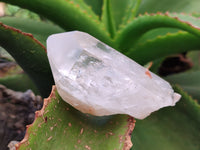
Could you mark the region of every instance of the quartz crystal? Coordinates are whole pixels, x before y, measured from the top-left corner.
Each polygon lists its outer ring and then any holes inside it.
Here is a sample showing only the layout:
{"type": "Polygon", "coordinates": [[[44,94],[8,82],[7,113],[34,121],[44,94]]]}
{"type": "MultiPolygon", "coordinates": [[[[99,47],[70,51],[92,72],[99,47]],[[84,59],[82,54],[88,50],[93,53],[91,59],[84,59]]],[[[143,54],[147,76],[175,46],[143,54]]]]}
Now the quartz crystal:
{"type": "Polygon", "coordinates": [[[127,114],[139,119],[142,119],[146,117],[151,113],[163,107],[170,106],[174,106],[176,102],[180,99],[180,95],[174,92],[170,84],[145,68],[112,48],[86,33],[77,31],[69,32],[51,35],[47,41],[47,49],[48,57],[58,92],[63,100],[82,112],[98,116],[101,116],[117,114],[127,114]]]}

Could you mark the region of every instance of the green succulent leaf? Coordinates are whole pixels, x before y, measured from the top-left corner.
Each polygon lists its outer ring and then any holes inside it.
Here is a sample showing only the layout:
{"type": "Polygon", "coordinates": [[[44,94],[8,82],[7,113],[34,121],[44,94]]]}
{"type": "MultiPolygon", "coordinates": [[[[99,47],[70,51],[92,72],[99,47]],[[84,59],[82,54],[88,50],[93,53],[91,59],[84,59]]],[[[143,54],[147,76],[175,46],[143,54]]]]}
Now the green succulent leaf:
{"type": "Polygon", "coordinates": [[[88,4],[96,14],[100,17],[102,13],[103,0],[94,0],[96,1],[92,0],[84,0],[86,4],[88,4]]]}
{"type": "Polygon", "coordinates": [[[200,51],[190,51],[192,52],[188,52],[186,56],[187,60],[188,58],[190,62],[191,60],[192,66],[193,67],[189,70],[187,70],[191,72],[192,71],[199,71],[200,69],[200,51]]]}
{"type": "Polygon", "coordinates": [[[161,28],[173,28],[185,31],[194,35],[198,37],[200,37],[200,29],[199,31],[200,22],[199,20],[193,17],[186,16],[182,15],[180,19],[176,16],[171,16],[171,14],[163,14],[157,13],[159,14],[150,14],[152,15],[147,14],[143,16],[141,16],[135,19],[119,32],[115,40],[116,44],[122,52],[124,52],[130,49],[136,42],[137,44],[137,40],[142,37],[142,35],[154,29],[161,28]]]}
{"type": "Polygon", "coordinates": [[[35,39],[33,37],[31,34],[24,33],[19,30],[13,28],[8,26],[1,23],[0,24],[0,46],[1,46],[10,53],[15,60],[30,77],[35,83],[43,97],[47,97],[51,91],[51,87],[54,82],[49,64],[47,56],[45,51],[45,47],[39,42],[35,39]]]}
{"type": "Polygon", "coordinates": [[[111,2],[110,0],[104,0],[103,2],[103,6],[102,19],[101,19],[102,21],[105,25],[107,29],[110,34],[110,35],[112,39],[115,35],[116,30],[114,22],[114,19],[112,13],[112,9],[111,11],[112,7],[111,2]]]}
{"type": "MultiPolygon", "coordinates": [[[[133,19],[134,19],[135,16],[139,6],[141,0],[122,0],[124,1],[118,0],[109,0],[109,6],[107,5],[109,7],[108,9],[110,10],[110,14],[112,18],[113,22],[114,20],[114,25],[116,29],[119,29],[119,25],[120,26],[126,25],[127,22],[133,19]]],[[[107,0],[105,0],[104,3],[105,4],[107,0]]]]}
{"type": "Polygon", "coordinates": [[[161,150],[159,149],[166,150],[190,150],[188,149],[195,150],[199,150],[200,148],[199,142],[200,136],[200,125],[199,127],[200,119],[200,105],[195,101],[179,87],[176,86],[175,88],[177,92],[181,94],[182,96],[181,100],[177,103],[175,107],[171,107],[165,108],[154,113],[149,117],[143,120],[136,120],[136,126],[134,130],[132,139],[133,143],[133,149],[136,150],[161,150]]]}
{"type": "Polygon", "coordinates": [[[157,28],[152,30],[151,30],[147,32],[140,37],[137,42],[137,44],[142,43],[144,43],[150,40],[152,40],[160,36],[166,36],[168,34],[173,34],[181,31],[181,30],[174,28],[157,28]]]}
{"type": "Polygon", "coordinates": [[[129,22],[134,19],[138,8],[141,1],[142,0],[123,0],[125,1],[117,0],[104,0],[103,2],[103,6],[102,19],[101,19],[106,26],[106,27],[109,32],[111,36],[111,38],[115,37],[116,31],[117,30],[121,27],[122,28],[129,22]]]}
{"type": "Polygon", "coordinates": [[[90,19],[99,20],[99,18],[93,11],[91,7],[92,6],[85,5],[87,4],[83,1],[85,0],[67,0],[71,6],[71,7],[75,6],[78,10],[85,12],[87,16],[87,12],[90,16],[92,18],[90,19]]]}
{"type": "Polygon", "coordinates": [[[165,78],[169,81],[169,82],[173,84],[177,84],[181,86],[185,91],[200,102],[200,82],[199,78],[200,76],[200,72],[198,69],[197,71],[187,72],[171,75],[165,78]]]}
{"type": "Polygon", "coordinates": [[[19,1],[13,0],[1,0],[4,1],[4,2],[20,6],[20,7],[29,9],[30,10],[42,15],[53,21],[61,27],[67,31],[73,30],[77,30],[86,32],[90,34],[104,42],[112,46],[112,42],[104,25],[100,21],[98,17],[87,4],[82,1],[84,0],[34,0],[30,1],[24,0],[17,0],[19,1]]]}
{"type": "Polygon", "coordinates": [[[191,25],[191,27],[198,29],[200,29],[200,19],[197,17],[191,15],[183,14],[173,13],[169,13],[168,12],[169,16],[174,17],[179,19],[177,20],[181,20],[179,21],[187,23],[190,25],[191,25]]]}
{"type": "MultiPolygon", "coordinates": [[[[168,55],[187,51],[200,49],[200,20],[195,17],[199,17],[199,0],[183,0],[179,1],[165,0],[161,1],[153,0],[84,0],[33,0],[29,1],[25,0],[1,0],[4,2],[16,5],[31,10],[51,20],[65,30],[48,23],[36,22],[31,20],[15,18],[0,18],[3,23],[18,28],[24,32],[31,33],[45,45],[47,37],[51,34],[65,31],[78,30],[86,32],[113,47],[120,50],[129,57],[142,64],[155,60],[155,64],[153,69],[155,72],[162,61],[168,55]],[[163,13],[139,15],[136,19],[137,14],[147,11],[150,13],[160,11],[164,12],[168,11],[183,12],[189,12],[198,11],[192,15],[180,14],[163,13]]],[[[118,115],[103,117],[96,117],[83,114],[73,108],[62,100],[54,87],[50,97],[44,101],[43,109],[37,112],[34,123],[27,128],[26,136],[16,148],[20,149],[86,149],[91,150],[106,149],[120,149],[127,150],[131,147],[130,136],[135,124],[134,119],[125,115],[118,115]]],[[[200,136],[200,105],[178,86],[174,86],[175,90],[182,95],[180,102],[174,107],[165,108],[154,113],[146,119],[137,121],[136,128],[132,137],[133,145],[133,149],[144,150],[148,149],[157,150],[199,150],[200,146],[199,142],[200,136]]],[[[51,86],[54,82],[44,46],[30,35],[0,23],[0,45],[8,51],[36,84],[43,97],[47,97],[50,94],[51,86]]],[[[198,80],[200,73],[198,69],[192,71],[167,77],[170,82],[175,84],[177,83],[190,94],[199,99],[200,95],[199,84],[198,80]]],[[[5,83],[8,87],[14,85],[20,84],[19,88],[22,89],[31,83],[28,77],[20,74],[14,76],[10,76],[0,79],[0,83],[5,83]],[[23,81],[28,83],[25,85],[19,83],[23,81]],[[17,78],[17,82],[13,81],[17,78]]]]}
{"type": "MultiPolygon", "coordinates": [[[[41,20],[40,16],[35,13],[32,12],[26,9],[23,9],[17,6],[12,5],[8,4],[6,4],[5,11],[5,16],[9,16],[23,18],[31,19],[40,21],[41,20]]],[[[3,17],[2,15],[1,17],[3,17]]]]}
{"type": "MultiPolygon", "coordinates": [[[[16,64],[16,63],[12,61],[8,58],[6,58],[6,54],[4,57],[4,55],[2,56],[0,52],[0,84],[1,84],[12,90],[25,92],[27,89],[31,89],[35,94],[39,94],[39,93],[35,85],[32,81],[23,71],[20,66],[16,64]]],[[[0,51],[1,53],[1,48],[0,51]]]]}
{"type": "Polygon", "coordinates": [[[59,149],[66,150],[78,149],[99,150],[105,149],[106,150],[117,149],[122,150],[126,150],[130,149],[131,145],[131,140],[130,135],[134,128],[134,119],[126,115],[118,115],[103,117],[96,117],[85,114],[83,114],[77,110],[72,107],[61,99],[54,87],[50,97],[44,100],[44,104],[42,110],[36,112],[36,116],[35,120],[32,125],[28,126],[25,138],[21,142],[18,146],[18,150],[35,149],[42,150],[46,149],[51,150],[59,149]]]}
{"type": "Polygon", "coordinates": [[[127,25],[126,24],[134,19],[138,10],[139,6],[141,2],[141,0],[122,0],[124,1],[120,0],[110,0],[111,2],[112,14],[115,21],[116,28],[118,29],[122,28],[127,25]]]}
{"type": "Polygon", "coordinates": [[[4,23],[6,25],[11,26],[20,30],[24,32],[33,34],[33,36],[43,44],[45,45],[46,44],[46,40],[48,37],[48,36],[52,34],[64,32],[64,30],[57,26],[52,24],[39,21],[32,20],[30,19],[26,19],[14,17],[1,17],[0,20],[0,22],[4,23]]]}
{"type": "Polygon", "coordinates": [[[10,89],[17,91],[21,91],[24,92],[28,89],[31,89],[35,94],[39,94],[39,92],[37,88],[33,82],[29,77],[27,74],[23,73],[19,74],[10,75],[5,77],[0,78],[0,84],[4,85],[5,86],[10,89]]]}
{"type": "Polygon", "coordinates": [[[199,8],[200,2],[199,0],[164,0],[160,1],[156,0],[142,0],[142,2],[139,9],[138,14],[142,14],[146,12],[151,13],[155,13],[159,11],[162,12],[166,12],[166,11],[182,13],[182,12],[189,13],[195,12],[199,12],[199,8]]]}
{"type": "Polygon", "coordinates": [[[191,14],[194,18],[195,17],[199,18],[200,16],[200,12],[194,12],[191,14]]]}
{"type": "Polygon", "coordinates": [[[144,64],[150,61],[167,56],[171,54],[175,54],[185,52],[187,51],[200,49],[200,38],[195,36],[191,34],[186,32],[180,31],[181,32],[173,33],[169,33],[163,36],[159,36],[156,38],[139,43],[141,42],[139,42],[128,52],[125,54],[134,60],[141,64],[144,64]]]}

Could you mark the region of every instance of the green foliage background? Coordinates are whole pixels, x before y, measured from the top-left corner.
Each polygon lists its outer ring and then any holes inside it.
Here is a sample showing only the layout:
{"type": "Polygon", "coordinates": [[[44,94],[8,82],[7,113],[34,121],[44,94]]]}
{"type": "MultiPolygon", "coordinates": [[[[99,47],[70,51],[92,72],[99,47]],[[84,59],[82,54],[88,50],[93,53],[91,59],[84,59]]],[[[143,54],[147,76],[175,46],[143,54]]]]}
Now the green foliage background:
{"type": "MultiPolygon", "coordinates": [[[[144,150],[148,149],[157,150],[163,149],[178,150],[188,149],[195,150],[200,150],[200,119],[200,114],[199,95],[200,91],[199,72],[200,27],[199,12],[200,0],[164,0],[160,1],[154,0],[117,0],[98,0],[94,1],[88,0],[34,0],[30,1],[24,0],[1,0],[3,1],[29,10],[26,10],[9,5],[6,10],[7,16],[0,18],[0,44],[5,50],[9,52],[28,75],[26,82],[26,86],[18,85],[18,89],[30,88],[35,89],[37,88],[43,97],[48,97],[51,91],[51,87],[54,83],[45,50],[46,39],[49,35],[66,31],[77,30],[83,31],[92,35],[126,55],[132,59],[143,65],[147,64],[149,61],[153,61],[152,71],[157,73],[159,67],[167,56],[178,53],[187,52],[187,57],[191,59],[194,65],[192,69],[182,73],[173,75],[166,77],[169,82],[174,85],[175,90],[181,94],[182,98],[176,106],[171,108],[166,108],[154,113],[149,117],[143,120],[137,120],[135,128],[132,135],[133,149],[144,150]],[[13,27],[21,30],[21,31],[10,28],[13,27]],[[31,80],[35,83],[36,87],[32,84],[31,80]],[[4,26],[8,25],[12,27],[4,26]]],[[[43,122],[43,118],[36,118],[35,122],[29,129],[30,138],[27,143],[21,145],[20,149],[32,148],[39,149],[52,145],[47,149],[54,149],[59,145],[58,149],[67,149],[66,145],[70,147],[75,145],[75,141],[68,141],[64,142],[64,136],[56,136],[56,139],[48,140],[45,134],[49,132],[50,127],[54,121],[50,120],[40,128],[38,126],[43,122]],[[43,139],[41,143],[37,143],[39,139],[43,139]],[[34,137],[33,130],[38,136],[34,137]]],[[[93,149],[97,149],[102,145],[108,145],[107,149],[114,149],[117,144],[119,150],[124,148],[111,136],[108,141],[103,138],[107,127],[100,132],[101,137],[86,136],[81,140],[86,141],[92,138],[93,149]]],[[[74,118],[79,118],[75,123],[81,120],[81,114],[74,116],[74,111],[69,111],[69,116],[64,114],[60,116],[56,110],[53,111],[52,104],[56,102],[52,99],[48,104],[47,109],[51,115],[62,120],[74,121],[74,118]]],[[[23,78],[18,75],[11,75],[5,78],[0,78],[0,83],[8,84],[10,88],[15,86],[16,80],[23,83],[23,78]]],[[[74,136],[79,132],[80,126],[72,126],[69,136],[77,140],[74,136]]],[[[113,132],[119,132],[124,133],[124,127],[115,124],[113,132]]],[[[103,118],[98,121],[99,126],[103,127],[102,122],[109,122],[107,119],[103,118]]],[[[66,121],[64,122],[57,122],[62,129],[66,126],[66,121]]],[[[62,135],[61,131],[55,130],[51,134],[55,135],[57,134],[62,135]]],[[[115,117],[119,121],[123,117],[120,115],[115,117]]],[[[64,109],[64,105],[60,106],[58,111],[64,109]]],[[[128,122],[122,119],[122,125],[128,122]]],[[[83,149],[85,145],[81,145],[78,149],[83,149]]],[[[58,94],[55,99],[60,99],[58,94]]],[[[87,128],[91,125],[86,123],[87,128]]]]}

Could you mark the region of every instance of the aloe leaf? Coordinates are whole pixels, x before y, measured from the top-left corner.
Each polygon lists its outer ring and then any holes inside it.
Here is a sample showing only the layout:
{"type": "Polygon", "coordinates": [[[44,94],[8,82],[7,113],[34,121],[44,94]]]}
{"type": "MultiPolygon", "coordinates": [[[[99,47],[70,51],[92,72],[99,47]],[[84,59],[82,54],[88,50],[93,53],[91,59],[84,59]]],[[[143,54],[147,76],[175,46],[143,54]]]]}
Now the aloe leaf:
{"type": "Polygon", "coordinates": [[[91,9],[88,5],[83,2],[83,0],[34,0],[30,1],[24,0],[17,0],[19,1],[13,0],[3,0],[4,2],[9,3],[20,6],[20,7],[29,9],[30,10],[42,15],[51,20],[67,31],[72,30],[77,30],[86,32],[92,35],[102,41],[112,46],[112,42],[105,28],[104,24],[101,23],[98,17],[91,9]]]}
{"type": "MultiPolygon", "coordinates": [[[[147,63],[147,62],[164,56],[165,57],[170,54],[176,54],[176,53],[188,51],[188,50],[199,49],[198,44],[198,39],[194,37],[194,39],[192,38],[190,39],[191,35],[187,33],[181,32],[182,31],[175,28],[157,28],[152,30],[151,30],[144,34],[140,37],[132,48],[127,54],[130,57],[143,64],[147,63]],[[189,44],[185,47],[183,47],[184,44],[185,46],[187,42],[189,44]],[[148,60],[145,59],[148,58],[144,56],[149,55],[148,60]],[[189,35],[187,37],[186,33],[187,34],[189,35]],[[193,42],[188,42],[191,41],[193,42]]],[[[173,13],[175,14],[169,14],[170,16],[177,17],[183,21],[187,22],[191,24],[197,28],[200,24],[199,19],[188,15],[181,14],[177,14],[173,13]]],[[[159,64],[155,65],[157,66],[154,70],[158,67],[159,64]]]]}
{"type": "Polygon", "coordinates": [[[144,43],[149,40],[155,39],[156,38],[159,36],[165,36],[170,33],[176,33],[180,31],[181,31],[181,30],[174,28],[157,28],[152,30],[151,30],[142,35],[138,40],[137,43],[144,43]]]}
{"type": "Polygon", "coordinates": [[[117,29],[119,29],[120,26],[121,28],[126,25],[126,24],[134,19],[138,8],[141,1],[142,0],[123,0],[125,1],[117,0],[104,0],[103,7],[102,20],[106,26],[107,28],[107,29],[111,35],[112,38],[115,37],[115,33],[117,29]]]}
{"type": "MultiPolygon", "coordinates": [[[[188,113],[189,116],[190,114],[191,119],[195,120],[198,123],[200,123],[200,105],[197,100],[193,99],[193,97],[192,97],[186,92],[178,85],[177,84],[173,86],[174,90],[181,94],[184,100],[182,104],[181,102],[180,105],[178,105],[179,108],[183,110],[184,110],[184,112],[188,113]]],[[[200,144],[197,145],[200,146],[200,144]]]]}
{"type": "Polygon", "coordinates": [[[137,120],[136,126],[134,130],[132,139],[133,143],[133,149],[136,150],[165,150],[200,150],[200,145],[199,141],[200,137],[200,125],[199,127],[200,119],[200,105],[195,102],[194,100],[178,87],[175,88],[177,92],[181,93],[182,97],[180,101],[176,105],[175,107],[171,107],[165,108],[154,113],[149,117],[143,120],[137,120]]]}
{"type": "Polygon", "coordinates": [[[165,78],[167,80],[171,83],[173,84],[177,84],[181,86],[187,93],[188,91],[188,94],[192,95],[192,97],[196,99],[200,102],[200,82],[199,78],[200,76],[200,72],[198,69],[197,71],[187,72],[176,74],[175,75],[171,75],[165,78]]]}
{"type": "Polygon", "coordinates": [[[166,35],[162,36],[158,36],[157,38],[150,40],[148,40],[143,43],[138,43],[134,46],[132,50],[131,50],[126,53],[125,54],[136,61],[141,64],[144,64],[148,62],[159,58],[164,57],[168,55],[173,54],[194,50],[200,49],[200,44],[199,42],[200,38],[197,37],[186,32],[185,32],[179,31],[181,32],[174,33],[170,33],[166,35]]]}
{"type": "Polygon", "coordinates": [[[199,28],[200,24],[200,21],[193,17],[189,18],[187,15],[183,20],[183,15],[181,19],[180,19],[176,16],[177,17],[170,16],[170,14],[166,13],[168,14],[155,14],[149,15],[147,14],[143,16],[141,16],[136,19],[135,19],[124,28],[120,31],[115,40],[115,42],[121,51],[122,49],[123,53],[124,51],[130,49],[137,41],[142,35],[154,29],[161,28],[175,28],[181,30],[186,31],[196,36],[200,37],[200,32],[199,28]],[[195,22],[195,25],[191,24],[195,22]]]}
{"type": "Polygon", "coordinates": [[[192,52],[188,52],[186,56],[188,58],[186,59],[190,59],[188,60],[192,62],[192,68],[189,70],[187,70],[191,72],[192,71],[196,71],[200,70],[200,51],[190,51],[192,52]]]}
{"type": "Polygon", "coordinates": [[[0,55],[0,78],[10,75],[17,74],[22,72],[22,69],[14,62],[10,60],[4,56],[1,56],[1,52],[0,55]]]}
{"type": "Polygon", "coordinates": [[[169,13],[168,12],[169,16],[174,17],[179,19],[180,21],[185,22],[189,24],[193,27],[199,29],[200,29],[200,19],[197,17],[190,15],[185,14],[173,13],[169,13]]]}
{"type": "Polygon", "coordinates": [[[45,47],[39,42],[35,39],[33,37],[31,34],[24,33],[18,30],[8,26],[1,23],[0,24],[0,46],[1,46],[10,53],[15,60],[30,77],[35,83],[37,86],[40,92],[43,97],[47,97],[51,91],[51,87],[54,82],[49,64],[47,56],[45,51],[45,47]]]}
{"type": "Polygon", "coordinates": [[[138,10],[139,6],[141,2],[141,0],[122,0],[124,1],[118,0],[111,0],[112,14],[113,14],[116,26],[117,29],[121,28],[126,25],[126,24],[134,19],[138,10]]]}
{"type": "Polygon", "coordinates": [[[33,34],[33,36],[43,44],[46,44],[46,39],[47,39],[49,35],[56,33],[60,33],[65,31],[64,30],[57,26],[52,24],[39,21],[37,21],[29,19],[20,18],[14,17],[1,17],[0,20],[0,22],[5,23],[3,24],[8,25],[18,29],[24,32],[33,34]]]}
{"type": "Polygon", "coordinates": [[[102,12],[103,0],[94,0],[96,1],[92,0],[84,0],[85,3],[89,5],[96,14],[100,17],[102,12]]]}
{"type": "Polygon", "coordinates": [[[180,12],[190,13],[195,12],[199,12],[200,1],[198,0],[164,0],[160,1],[156,0],[142,0],[142,2],[140,6],[140,8],[138,12],[142,14],[146,12],[153,13],[160,11],[161,12],[167,12],[165,11],[175,12],[182,13],[180,12]]]}
{"type": "MultiPolygon", "coordinates": [[[[143,42],[147,40],[153,40],[151,39],[155,38],[160,35],[163,36],[161,35],[166,35],[168,33],[175,33],[181,30],[182,29],[174,28],[166,28],[160,27],[162,28],[156,28],[147,32],[140,37],[138,41],[139,44],[140,41],[143,42]]],[[[199,29],[200,25],[200,21],[199,18],[191,16],[191,15],[182,14],[172,13],[174,14],[170,13],[166,13],[171,17],[176,18],[182,22],[186,22],[192,26],[193,26],[198,29],[199,29]]]]}
{"type": "Polygon", "coordinates": [[[200,12],[193,12],[191,15],[198,18],[200,17],[200,12]]]}
{"type": "Polygon", "coordinates": [[[62,100],[54,87],[52,92],[49,98],[44,100],[44,104],[42,110],[36,112],[36,116],[35,120],[32,125],[28,126],[25,137],[18,146],[17,146],[19,150],[30,149],[44,149],[53,150],[58,149],[67,150],[78,149],[99,150],[106,149],[104,150],[119,149],[128,150],[132,146],[130,137],[135,124],[133,118],[126,115],[118,115],[103,117],[96,117],[81,113],[62,100]]]}
{"type": "MultiPolygon", "coordinates": [[[[135,16],[141,0],[122,0],[124,1],[118,0],[109,0],[110,5],[106,5],[109,7],[110,11],[110,16],[111,16],[113,21],[114,21],[115,28],[118,29],[120,25],[123,26],[121,25],[126,25],[127,22],[131,20],[129,19],[134,19],[135,16]]],[[[104,4],[105,4],[107,0],[104,0],[104,4]]]]}
{"type": "Polygon", "coordinates": [[[112,13],[112,9],[111,11],[112,7],[111,2],[110,0],[104,0],[103,2],[103,6],[102,19],[101,19],[102,21],[105,25],[112,39],[115,35],[116,29],[115,27],[114,20],[112,13]]]}
{"type": "Polygon", "coordinates": [[[87,4],[83,1],[85,0],[67,0],[71,5],[72,8],[73,6],[73,5],[77,7],[77,9],[81,10],[79,11],[84,11],[87,15],[87,13],[90,14],[91,19],[95,19],[98,20],[99,18],[93,11],[90,6],[86,5],[87,4]]]}
{"type": "Polygon", "coordinates": [[[35,85],[25,73],[23,73],[23,71],[20,66],[15,63],[15,62],[8,60],[9,59],[3,57],[3,58],[0,59],[0,84],[1,84],[12,90],[25,92],[27,89],[31,89],[34,93],[39,94],[39,93],[35,85]]]}
{"type": "Polygon", "coordinates": [[[11,5],[10,4],[6,4],[5,11],[5,15],[0,17],[8,16],[17,17],[31,19],[39,21],[41,21],[41,17],[35,13],[32,12],[26,9],[22,9],[17,6],[11,5]]]}
{"type": "Polygon", "coordinates": [[[5,77],[0,78],[0,84],[2,84],[8,88],[16,91],[20,91],[24,92],[28,89],[31,89],[35,94],[39,94],[39,92],[32,80],[24,73],[20,73],[22,74],[9,75],[5,77]]]}

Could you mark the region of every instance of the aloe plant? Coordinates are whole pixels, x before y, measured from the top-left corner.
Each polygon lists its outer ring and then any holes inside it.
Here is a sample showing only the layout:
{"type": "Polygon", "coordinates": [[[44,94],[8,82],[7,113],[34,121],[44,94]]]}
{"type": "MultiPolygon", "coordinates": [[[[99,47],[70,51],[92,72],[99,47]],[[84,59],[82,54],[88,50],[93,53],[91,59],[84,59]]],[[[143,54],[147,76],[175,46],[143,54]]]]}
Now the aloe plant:
{"type": "MultiPolygon", "coordinates": [[[[45,41],[50,34],[74,30],[84,31],[90,34],[143,65],[147,64],[150,60],[154,64],[152,69],[156,74],[158,71],[158,67],[167,56],[178,53],[187,52],[189,56],[194,62],[194,68],[184,73],[171,76],[165,78],[173,84],[176,91],[182,94],[182,98],[178,104],[172,108],[166,108],[154,113],[149,117],[143,120],[139,120],[135,123],[134,118],[129,118],[125,115],[120,115],[105,117],[100,117],[88,116],[77,111],[61,100],[55,88],[48,99],[44,101],[44,105],[42,110],[37,112],[34,123],[28,127],[24,140],[18,145],[18,149],[106,149],[130,149],[131,145],[130,138],[133,129],[132,137],[133,149],[154,149],[178,150],[189,149],[196,150],[200,149],[200,130],[199,79],[198,80],[199,70],[198,57],[194,57],[200,52],[192,52],[200,49],[200,22],[199,18],[200,14],[199,10],[200,0],[164,0],[160,1],[152,0],[97,0],[95,1],[87,0],[2,0],[1,1],[22,7],[39,14],[54,22],[57,26],[52,24],[25,19],[21,19],[13,17],[9,18],[8,17],[0,18],[0,45],[10,53],[34,82],[40,93],[44,97],[48,97],[54,83],[45,50],[45,41]],[[199,100],[195,100],[191,97],[193,97],[199,100]]],[[[6,83],[11,81],[11,77],[0,81],[6,83]]],[[[20,77],[16,75],[13,79],[20,80],[20,77]]]]}

